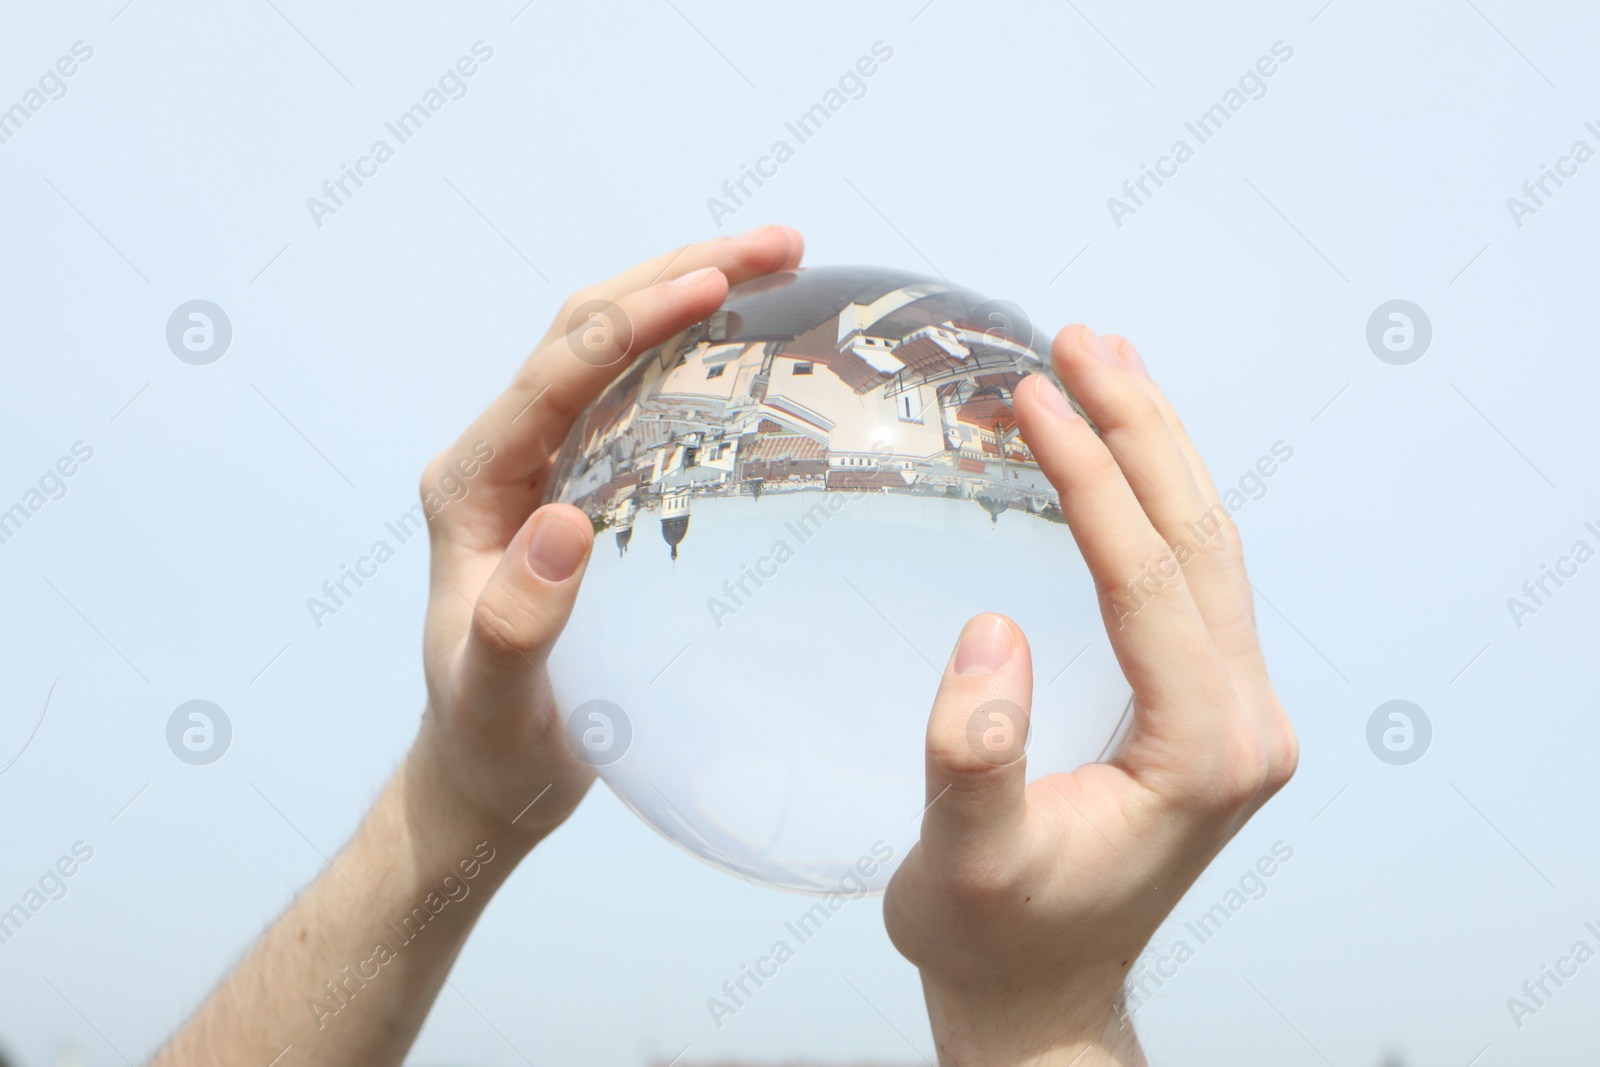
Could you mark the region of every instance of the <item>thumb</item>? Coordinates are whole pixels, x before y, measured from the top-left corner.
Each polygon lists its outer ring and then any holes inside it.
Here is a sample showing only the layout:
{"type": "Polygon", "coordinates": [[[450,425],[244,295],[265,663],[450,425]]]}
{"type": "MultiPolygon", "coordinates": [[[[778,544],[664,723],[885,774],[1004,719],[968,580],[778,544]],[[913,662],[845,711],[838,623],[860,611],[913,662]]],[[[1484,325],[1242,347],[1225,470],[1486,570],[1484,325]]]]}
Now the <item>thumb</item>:
{"type": "Polygon", "coordinates": [[[1031,656],[1025,636],[1012,620],[997,614],[982,614],[968,621],[947,664],[928,724],[926,769],[928,805],[922,823],[922,843],[936,853],[992,843],[1021,821],[1024,810],[1025,763],[1024,744],[1028,734],[1032,686],[1031,656]]]}
{"type": "MultiPolygon", "coordinates": [[[[491,716],[506,708],[529,709],[548,706],[548,683],[545,664],[550,650],[567,622],[594,542],[591,522],[581,510],[566,504],[549,504],[535,511],[512,540],[475,602],[460,662],[462,682],[475,699],[469,701],[491,716]]],[[[513,722],[502,720],[503,727],[514,730],[513,722]]]]}

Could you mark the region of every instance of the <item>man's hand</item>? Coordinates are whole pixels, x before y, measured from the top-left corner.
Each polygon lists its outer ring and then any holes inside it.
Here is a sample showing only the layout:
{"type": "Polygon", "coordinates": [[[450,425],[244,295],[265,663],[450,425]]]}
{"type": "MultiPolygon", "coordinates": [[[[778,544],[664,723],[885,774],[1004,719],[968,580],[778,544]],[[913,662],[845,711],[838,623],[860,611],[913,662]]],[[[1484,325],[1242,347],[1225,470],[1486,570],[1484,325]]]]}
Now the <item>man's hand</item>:
{"type": "Polygon", "coordinates": [[[1135,696],[1132,730],[1114,759],[1026,783],[1024,758],[998,767],[968,746],[968,724],[978,706],[1000,699],[1016,708],[1015,737],[1026,736],[1033,675],[1027,640],[1014,622],[997,615],[978,616],[968,623],[945,671],[927,731],[927,809],[920,838],[889,886],[884,914],[892,941],[921,971],[941,1063],[965,1065],[1144,1063],[1121,1011],[1123,981],[1153,932],[1228,840],[1293,775],[1297,740],[1266,676],[1237,532],[1187,435],[1130,343],[1074,325],[1057,336],[1052,355],[1058,373],[1103,435],[1103,440],[1047,378],[1032,375],[1018,387],[1014,405],[1024,437],[1056,489],[1070,529],[1093,575],[1110,640],[1135,696]]]}
{"type": "Polygon", "coordinates": [[[633,357],[714,312],[733,283],[798,265],[804,247],[797,231],[769,226],[752,234],[693,246],[638,266],[607,282],[573,295],[506,391],[424,472],[423,498],[453,478],[470,486],[464,498],[444,504],[430,519],[432,554],[430,601],[423,644],[429,704],[413,758],[439,779],[439,797],[530,845],[568,817],[593,780],[593,770],[569,751],[545,670],[545,661],[571,610],[593,542],[590,519],[571,505],[540,506],[553,458],[577,415],[633,357]]]}
{"type": "Polygon", "coordinates": [[[509,388],[423,476],[423,496],[432,538],[431,587],[424,646],[428,701],[421,731],[405,761],[332,865],[282,915],[153,1062],[156,1067],[223,1064],[393,1065],[403,1060],[479,913],[520,858],[572,811],[593,779],[590,769],[569,752],[544,672],[544,660],[570,611],[594,538],[584,513],[563,504],[540,508],[551,460],[577,415],[632,358],[717,309],[733,282],[797,265],[803,248],[798,232],[770,226],[749,234],[686,247],[571,297],[509,388]]]}

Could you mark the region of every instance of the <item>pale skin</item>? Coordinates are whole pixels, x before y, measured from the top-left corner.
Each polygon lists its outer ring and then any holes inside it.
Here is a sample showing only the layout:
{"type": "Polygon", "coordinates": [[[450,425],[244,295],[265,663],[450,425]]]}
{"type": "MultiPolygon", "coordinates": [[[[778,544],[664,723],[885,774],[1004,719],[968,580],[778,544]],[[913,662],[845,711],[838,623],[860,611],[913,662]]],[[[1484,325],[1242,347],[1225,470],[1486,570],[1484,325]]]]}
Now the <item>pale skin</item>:
{"type": "Polygon", "coordinates": [[[945,671],[927,732],[928,801],[920,841],[896,873],[884,902],[887,928],[897,948],[920,969],[940,1063],[951,1066],[1144,1064],[1122,1005],[1122,982],[1151,935],[1226,842],[1292,775],[1299,755],[1295,735],[1265,673],[1238,535],[1182,425],[1128,342],[1074,325],[1059,333],[1051,350],[1055,370],[1105,436],[1101,439],[1046,377],[1031,376],[1018,387],[1014,407],[1025,439],[1061,496],[1064,514],[1096,584],[1111,644],[1135,695],[1131,734],[1112,760],[1026,782],[1024,757],[997,767],[969,745],[967,727],[975,708],[997,698],[1016,706],[1024,736],[1034,677],[1027,640],[1013,621],[993,614],[969,620],[945,671]],[[1197,545],[1191,524],[1208,516],[1211,535],[1197,545]]]}
{"type": "Polygon", "coordinates": [[[508,387],[422,475],[424,493],[487,443],[494,456],[470,479],[470,492],[431,517],[430,595],[423,639],[428,702],[415,744],[348,845],[266,933],[153,1062],[159,1066],[274,1065],[398,1065],[412,1043],[482,908],[519,861],[570,814],[593,783],[593,769],[570,753],[543,669],[546,658],[570,611],[593,544],[592,525],[582,512],[565,504],[540,506],[551,461],[575,416],[629,360],[606,345],[621,339],[580,322],[578,336],[567,335],[573,311],[590,300],[611,301],[631,325],[634,353],[654,345],[716,311],[732,283],[798,265],[804,244],[793,229],[773,228],[680,249],[572,296],[508,387]],[[324,985],[372,958],[378,942],[401,943],[389,926],[437,893],[446,874],[468,893],[446,905],[363,986],[330,1016],[311,1008],[314,997],[339,1007],[324,985]],[[495,855],[468,881],[460,867],[486,842],[495,855]]]}
{"type": "MultiPolygon", "coordinates": [[[[1218,498],[1184,432],[1128,343],[1071,326],[1055,342],[1055,368],[1105,434],[1109,449],[1042,376],[1026,379],[1015,399],[1024,435],[1062,496],[1067,521],[1099,584],[1114,648],[1135,692],[1135,725],[1116,759],[1025,785],[1022,761],[998,767],[975,757],[964,740],[972,708],[998,696],[1027,714],[1033,672],[1025,637],[999,615],[972,619],[948,665],[927,731],[929,800],[920,841],[892,882],[884,910],[893,942],[920,969],[941,1064],[1142,1063],[1130,1028],[1115,1014],[1122,980],[1152,932],[1220,848],[1294,770],[1295,738],[1265,676],[1236,535],[1222,508],[1224,535],[1199,548],[1137,613],[1119,612],[1112,594],[1151,561],[1173,556],[1178,532],[1218,498]]],[[[551,458],[577,415],[629,359],[715,311],[733,283],[799,265],[804,243],[796,230],[776,226],[681,249],[572,296],[505,392],[423,474],[423,491],[491,448],[465,495],[430,518],[432,566],[424,645],[428,703],[413,747],[343,851],[263,936],[154,1060],[154,1065],[395,1065],[403,1060],[484,905],[520,861],[573,812],[595,776],[568,748],[543,665],[569,614],[594,542],[589,519],[570,505],[542,505],[551,458]],[[631,349],[572,320],[573,310],[595,299],[612,303],[632,326],[631,349]]]]}

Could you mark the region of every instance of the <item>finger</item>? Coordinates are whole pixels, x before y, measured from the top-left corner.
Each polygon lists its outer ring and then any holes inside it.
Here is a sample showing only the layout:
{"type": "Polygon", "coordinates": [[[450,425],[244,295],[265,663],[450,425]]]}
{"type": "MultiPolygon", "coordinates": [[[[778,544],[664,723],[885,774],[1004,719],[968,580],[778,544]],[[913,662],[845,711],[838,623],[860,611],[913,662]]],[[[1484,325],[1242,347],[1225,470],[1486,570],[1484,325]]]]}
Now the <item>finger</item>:
{"type": "Polygon", "coordinates": [[[455,467],[485,465],[489,475],[478,484],[488,490],[430,527],[447,532],[466,526],[483,532],[484,547],[499,548],[525,516],[530,500],[537,500],[544,483],[537,477],[565,436],[575,415],[635,356],[712,313],[726,297],[727,286],[765,273],[797,266],[805,248],[802,236],[790,227],[766,226],[742,235],[690,245],[637,266],[570,298],[546,337],[524,363],[508,389],[424,474],[423,496],[434,493],[455,467]],[[502,460],[487,466],[484,455],[502,460]],[[510,493],[492,491],[509,486],[518,490],[510,493]],[[537,410],[547,397],[550,410],[537,410]],[[688,283],[678,291],[671,282],[688,283]]]}
{"type": "Polygon", "coordinates": [[[1205,727],[1185,714],[1188,709],[1233,700],[1227,676],[1172,550],[1154,529],[1109,450],[1059,389],[1041,375],[1030,375],[1015,391],[1015,410],[1024,438],[1059,496],[1063,514],[1095,583],[1105,625],[1120,666],[1133,689],[1141,725],[1163,732],[1193,737],[1205,727]]]}
{"type": "Polygon", "coordinates": [[[1053,363],[1061,379],[1099,429],[1102,438],[1157,532],[1173,547],[1194,537],[1194,528],[1208,519],[1205,503],[1185,458],[1156,405],[1139,385],[1137,377],[1120,362],[1107,343],[1086,326],[1074,325],[1060,331],[1052,348],[1053,363]]]}
{"type": "Polygon", "coordinates": [[[550,727],[528,714],[530,710],[550,708],[545,659],[568,618],[594,543],[591,524],[581,511],[566,504],[551,504],[537,510],[517,533],[471,608],[471,617],[460,653],[460,675],[471,697],[463,703],[485,719],[479,724],[509,741],[550,727]]]}
{"type": "Polygon", "coordinates": [[[927,807],[923,815],[922,843],[937,856],[980,848],[1004,838],[1023,819],[1026,760],[1024,754],[1031,705],[1032,667],[1027,640],[1013,621],[996,614],[982,614],[969,620],[945,669],[928,724],[926,739],[927,807]]]}
{"type": "Polygon", "coordinates": [[[486,549],[502,547],[540,495],[552,456],[559,449],[577,414],[631,361],[631,357],[658,344],[711,314],[727,296],[727,280],[716,268],[706,268],[625,296],[616,304],[622,317],[632,324],[632,333],[590,337],[581,342],[562,338],[531,355],[509,386],[469,427],[457,443],[435,460],[425,478],[436,477],[436,469],[470,447],[487,456],[472,492],[461,505],[443,509],[429,527],[440,535],[468,528],[487,542],[473,547],[486,549]]]}
{"type": "Polygon", "coordinates": [[[1219,499],[1207,500],[1195,478],[1193,466],[1152,394],[1155,384],[1129,367],[1108,342],[1081,325],[1063,329],[1052,351],[1059,374],[1097,425],[1151,523],[1175,553],[1202,616],[1237,681],[1260,662],[1253,629],[1252,603],[1244,577],[1238,537],[1229,511],[1219,499]]]}
{"type": "MultiPolygon", "coordinates": [[[[1212,579],[1195,578],[1194,584],[1211,586],[1204,595],[1196,594],[1213,641],[1228,667],[1234,685],[1266,740],[1272,772],[1280,784],[1292,774],[1298,759],[1298,745],[1272,685],[1256,628],[1253,588],[1249,582],[1238,528],[1231,521],[1216,530],[1218,551],[1209,556],[1223,561],[1225,573],[1212,579]]],[[[1105,335],[1104,340],[1156,406],[1188,464],[1209,512],[1220,518],[1227,511],[1204,462],[1171,402],[1151,376],[1140,354],[1130,341],[1117,335],[1105,335]]]]}
{"type": "Polygon", "coordinates": [[[1163,392],[1150,375],[1141,355],[1132,343],[1120,335],[1108,334],[1101,339],[1136,377],[1138,383],[1157,406],[1190,466],[1191,473],[1203,497],[1209,504],[1220,503],[1220,496],[1205,464],[1177,413],[1163,392]]]}
{"type": "Polygon", "coordinates": [[[787,226],[767,225],[738,235],[687,245],[634,266],[612,278],[574,293],[564,304],[542,342],[541,346],[570,333],[580,325],[588,305],[614,303],[633,292],[709,267],[720,269],[732,285],[765,274],[798,267],[804,252],[804,241],[799,231],[787,226]]]}
{"type": "Polygon", "coordinates": [[[1239,534],[1229,511],[1217,492],[1204,463],[1169,400],[1149,375],[1137,350],[1123,337],[1108,334],[1101,341],[1119,357],[1119,364],[1155,410],[1186,467],[1203,507],[1178,535],[1194,557],[1184,564],[1197,602],[1218,647],[1242,691],[1246,688],[1246,675],[1251,686],[1265,681],[1265,666],[1255,628],[1253,595],[1247,578],[1239,534]]]}

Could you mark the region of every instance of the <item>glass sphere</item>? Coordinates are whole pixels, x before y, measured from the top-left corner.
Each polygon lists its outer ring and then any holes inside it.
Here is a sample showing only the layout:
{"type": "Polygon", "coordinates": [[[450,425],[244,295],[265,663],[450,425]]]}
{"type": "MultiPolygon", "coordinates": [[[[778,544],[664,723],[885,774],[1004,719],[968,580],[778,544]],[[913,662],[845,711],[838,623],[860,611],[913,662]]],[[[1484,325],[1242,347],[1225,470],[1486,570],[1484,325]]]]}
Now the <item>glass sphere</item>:
{"type": "MultiPolygon", "coordinates": [[[[548,497],[585,510],[598,540],[570,622],[551,656],[550,673],[572,746],[640,817],[686,851],[755,883],[819,894],[879,892],[916,839],[925,806],[924,740],[927,715],[954,642],[970,615],[993,610],[1013,617],[1029,636],[1035,668],[1032,726],[1026,742],[1029,776],[1068,770],[1106,755],[1125,725],[1130,693],[1106,638],[1093,584],[1062,517],[1058,498],[1018,433],[1011,392],[1028,372],[1048,373],[1047,344],[1015,307],[937,280],[892,270],[841,267],[794,270],[734,286],[720,311],[635,360],[577,420],[557,459],[548,497]]],[[[1003,709],[976,708],[969,737],[976,750],[1014,751],[1003,709]]]]}

